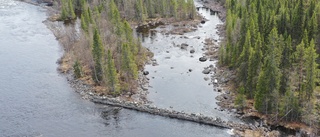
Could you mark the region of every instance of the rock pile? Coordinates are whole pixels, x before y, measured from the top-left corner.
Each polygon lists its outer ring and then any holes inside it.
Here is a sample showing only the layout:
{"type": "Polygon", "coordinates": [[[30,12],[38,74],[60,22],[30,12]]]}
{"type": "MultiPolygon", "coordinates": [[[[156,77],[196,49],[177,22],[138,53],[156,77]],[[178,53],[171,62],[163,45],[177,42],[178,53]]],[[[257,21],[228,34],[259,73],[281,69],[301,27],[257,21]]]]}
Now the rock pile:
{"type": "Polygon", "coordinates": [[[166,109],[158,108],[154,106],[146,104],[141,104],[133,102],[126,101],[122,101],[115,98],[101,97],[93,96],[91,100],[96,103],[108,105],[125,108],[147,113],[161,116],[173,118],[183,120],[200,123],[203,124],[210,125],[222,128],[227,128],[231,129],[231,128],[243,130],[246,129],[250,129],[250,127],[244,124],[235,123],[230,121],[227,122],[222,120],[218,117],[211,117],[200,114],[188,113],[171,110],[166,109]]]}

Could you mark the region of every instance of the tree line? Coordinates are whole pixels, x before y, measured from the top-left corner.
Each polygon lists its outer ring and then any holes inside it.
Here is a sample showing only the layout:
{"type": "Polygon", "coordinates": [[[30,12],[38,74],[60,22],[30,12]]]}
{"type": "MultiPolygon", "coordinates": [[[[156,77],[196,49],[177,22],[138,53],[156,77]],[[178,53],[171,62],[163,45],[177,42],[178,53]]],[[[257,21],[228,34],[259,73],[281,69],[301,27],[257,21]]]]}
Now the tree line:
{"type": "MultiPolygon", "coordinates": [[[[114,1],[122,17],[130,21],[138,21],[143,22],[149,18],[173,18],[179,20],[194,19],[196,15],[196,10],[194,4],[194,0],[116,0],[114,1]]],[[[85,1],[79,0],[61,0],[61,19],[64,20],[68,18],[74,19],[76,17],[74,11],[75,10],[83,10],[82,7],[85,1]]],[[[109,3],[110,0],[97,0],[99,1],[94,1],[94,3],[109,3]]]]}
{"type": "Polygon", "coordinates": [[[240,109],[246,106],[245,99],[250,99],[254,100],[254,108],[260,112],[269,116],[276,122],[283,120],[304,122],[311,125],[318,125],[320,120],[318,99],[315,94],[319,94],[318,84],[318,56],[317,49],[319,46],[319,40],[320,2],[317,0],[226,0],[225,5],[227,7],[226,28],[226,35],[225,42],[219,50],[220,65],[228,66],[231,70],[236,70],[238,91],[237,93],[236,104],[240,109]]]}

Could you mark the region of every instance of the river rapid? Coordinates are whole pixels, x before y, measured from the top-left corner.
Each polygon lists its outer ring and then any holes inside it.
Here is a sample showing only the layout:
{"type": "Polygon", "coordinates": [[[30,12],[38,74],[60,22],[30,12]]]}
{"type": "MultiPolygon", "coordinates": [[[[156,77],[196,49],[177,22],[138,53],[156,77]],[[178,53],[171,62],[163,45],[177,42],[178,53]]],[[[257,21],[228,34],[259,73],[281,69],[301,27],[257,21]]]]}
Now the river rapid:
{"type": "MultiPolygon", "coordinates": [[[[35,6],[12,0],[0,0],[0,92],[0,137],[18,137],[22,136],[33,137],[61,137],[65,136],[90,137],[103,137],[107,136],[114,137],[134,136],[147,137],[162,137],[166,136],[183,137],[230,136],[230,130],[184,121],[161,117],[124,109],[113,109],[107,106],[94,104],[89,101],[81,99],[80,95],[72,90],[65,77],[58,73],[56,61],[62,56],[63,52],[58,42],[50,31],[42,22],[47,18],[46,10],[40,7],[35,6]]],[[[209,64],[199,64],[193,64],[194,71],[189,74],[191,78],[200,82],[194,82],[193,88],[200,93],[186,91],[186,95],[181,97],[179,93],[170,94],[161,92],[169,92],[170,86],[160,91],[160,87],[164,87],[165,81],[149,80],[151,85],[149,99],[161,107],[167,107],[171,106],[175,109],[193,112],[199,112],[224,117],[229,120],[231,117],[212,109],[216,107],[214,98],[216,93],[212,92],[212,86],[208,86],[203,80],[203,76],[200,71],[202,67],[209,64]],[[196,86],[202,87],[199,90],[196,86]],[[168,97],[167,102],[164,97],[168,97]],[[178,98],[177,102],[173,102],[178,98]]],[[[146,69],[150,71],[150,76],[154,76],[156,80],[162,78],[153,73],[156,70],[165,72],[168,71],[164,64],[166,60],[160,61],[164,55],[157,55],[157,51],[153,50],[154,51],[159,64],[158,69],[147,66],[146,69]]],[[[179,49],[175,51],[171,50],[173,58],[179,58],[184,57],[183,53],[179,49]]],[[[173,72],[180,70],[187,71],[188,65],[184,68],[180,68],[169,63],[168,66],[176,67],[173,72]]],[[[185,81],[176,81],[188,85],[187,75],[185,75],[185,81]]],[[[185,91],[185,89],[177,90],[178,87],[184,87],[184,84],[177,87],[170,87],[179,91],[185,91]]],[[[143,45],[152,49],[148,44],[147,38],[143,45]]],[[[171,81],[171,77],[164,75],[163,78],[171,81]]],[[[157,39],[160,41],[163,36],[159,35],[157,39]]],[[[191,58],[186,55],[186,61],[191,58]]],[[[195,55],[193,59],[197,59],[198,55],[195,55]]]]}

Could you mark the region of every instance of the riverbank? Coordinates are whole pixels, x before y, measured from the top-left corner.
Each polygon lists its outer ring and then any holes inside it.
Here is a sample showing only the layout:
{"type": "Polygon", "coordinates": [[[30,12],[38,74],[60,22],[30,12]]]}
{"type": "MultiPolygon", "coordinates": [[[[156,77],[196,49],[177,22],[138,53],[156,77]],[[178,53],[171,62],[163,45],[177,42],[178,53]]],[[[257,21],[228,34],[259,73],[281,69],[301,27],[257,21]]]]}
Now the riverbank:
{"type": "MultiPolygon", "coordinates": [[[[72,88],[82,96],[82,98],[90,100],[96,103],[108,105],[130,109],[148,113],[161,116],[190,121],[203,124],[216,126],[217,127],[230,128],[239,130],[243,130],[245,128],[251,129],[252,127],[245,125],[229,121],[228,122],[224,121],[217,117],[215,118],[203,115],[202,114],[186,113],[173,110],[169,110],[156,107],[148,105],[146,105],[148,101],[145,98],[148,92],[147,89],[148,80],[143,72],[139,73],[139,81],[141,86],[140,90],[138,90],[136,94],[130,95],[122,95],[117,97],[109,96],[105,94],[101,94],[101,92],[96,92],[98,87],[93,87],[92,84],[88,83],[85,78],[77,79],[74,78],[72,68],[69,64],[70,63],[70,59],[69,55],[65,54],[63,58],[62,58],[57,62],[60,64],[59,71],[66,74],[68,81],[72,88]]],[[[63,34],[60,34],[63,26],[58,26],[64,24],[55,23],[48,21],[44,21],[49,27],[54,32],[58,39],[63,39],[63,34]]],[[[154,61],[151,60],[150,63],[152,64],[154,61]]]]}
{"type": "MultiPolygon", "coordinates": [[[[133,106],[138,108],[134,110],[144,108],[144,103],[149,102],[146,100],[146,96],[148,93],[147,89],[148,87],[148,80],[142,72],[140,72],[139,77],[140,84],[141,89],[140,89],[134,94],[125,94],[121,96],[116,98],[103,94],[103,87],[93,87],[92,82],[85,77],[81,79],[75,79],[73,75],[72,67],[71,65],[73,61],[70,58],[71,55],[66,54],[57,62],[60,64],[59,71],[66,74],[68,80],[70,84],[75,90],[81,94],[83,98],[91,100],[92,97],[101,98],[107,98],[106,101],[101,102],[106,102],[110,99],[114,99],[119,101],[119,106],[125,104],[125,106],[120,107],[129,107],[133,105],[130,103],[137,102],[133,104],[140,104],[139,108],[135,105],[133,106]],[[129,103],[123,103],[128,101],[129,103]]],[[[65,37],[65,33],[70,33],[76,36],[79,34],[76,30],[69,28],[68,29],[64,28],[64,24],[61,22],[53,22],[49,19],[44,22],[48,27],[55,35],[58,40],[63,44],[73,44],[74,41],[77,40],[77,37],[65,37]]],[[[229,126],[235,128],[241,131],[248,126],[239,125],[241,126],[229,126]]],[[[171,117],[166,110],[162,112],[157,115],[163,115],[168,114],[167,116],[171,117]]],[[[212,40],[208,40],[206,45],[209,46],[213,45],[212,40]]],[[[204,118],[199,114],[201,117],[196,117],[191,119],[199,119],[204,118]]],[[[160,108],[155,108],[148,111],[152,112],[160,108]]],[[[173,111],[173,113],[169,113],[174,115],[178,113],[177,111],[173,111]]],[[[183,22],[180,27],[187,26],[183,22]]],[[[208,53],[208,55],[216,55],[216,53],[214,54],[208,53]]],[[[249,130],[255,127],[248,127],[249,130]]],[[[213,48],[217,49],[217,44],[213,48]]],[[[187,114],[188,117],[193,114],[187,114]]],[[[54,12],[53,15],[57,15],[54,12]]],[[[159,110],[165,110],[164,108],[159,110]]],[[[183,118],[186,120],[189,118],[183,118]]],[[[220,121],[221,123],[226,123],[221,121],[220,121]]],[[[182,115],[178,117],[183,117],[182,115]]]]}

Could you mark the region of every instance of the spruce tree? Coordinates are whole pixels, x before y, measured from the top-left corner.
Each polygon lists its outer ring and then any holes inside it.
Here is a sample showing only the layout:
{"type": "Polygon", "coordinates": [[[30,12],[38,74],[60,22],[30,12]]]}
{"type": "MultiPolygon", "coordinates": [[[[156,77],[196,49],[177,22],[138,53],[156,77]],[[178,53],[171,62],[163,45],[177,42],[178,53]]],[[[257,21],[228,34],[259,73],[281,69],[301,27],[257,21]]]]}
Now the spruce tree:
{"type": "Polygon", "coordinates": [[[313,38],[310,43],[310,45],[306,50],[306,60],[305,64],[306,68],[306,99],[309,100],[310,100],[312,95],[315,88],[316,71],[317,65],[316,60],[318,56],[315,49],[315,44],[313,38]]]}
{"type": "Polygon", "coordinates": [[[196,15],[196,11],[194,3],[194,0],[187,0],[187,9],[189,9],[184,12],[188,12],[188,18],[190,19],[194,19],[196,15]]]}
{"type": "Polygon", "coordinates": [[[84,17],[82,13],[81,16],[81,28],[86,32],[88,32],[88,27],[84,17]]]}
{"type": "Polygon", "coordinates": [[[308,26],[309,34],[309,39],[315,39],[318,33],[318,20],[317,16],[318,17],[316,12],[313,12],[311,19],[309,23],[309,28],[308,26]]]}
{"type": "Polygon", "coordinates": [[[249,59],[249,63],[248,76],[248,80],[246,85],[247,89],[247,94],[249,98],[253,98],[255,94],[257,82],[258,80],[258,76],[260,72],[262,65],[261,61],[262,59],[262,53],[261,49],[262,43],[260,33],[258,33],[258,34],[254,49],[252,49],[249,59]]]}
{"type": "MultiPolygon", "coordinates": [[[[246,38],[242,52],[239,59],[239,78],[242,83],[243,81],[243,85],[246,85],[248,76],[249,60],[250,54],[252,54],[253,53],[249,53],[252,51],[251,46],[251,37],[250,32],[248,29],[246,36],[246,38]]],[[[245,93],[247,93],[247,86],[245,89],[245,93]]]]}
{"type": "Polygon", "coordinates": [[[177,5],[178,7],[176,0],[170,0],[170,12],[172,17],[177,18],[177,5]]]}
{"type": "Polygon", "coordinates": [[[128,45],[129,44],[123,44],[121,50],[122,48],[122,69],[126,72],[128,77],[135,79],[139,78],[138,77],[138,69],[136,64],[135,63],[135,59],[128,45]]]}
{"type": "Polygon", "coordinates": [[[68,0],[68,8],[69,16],[71,19],[75,19],[76,17],[73,6],[72,0],[68,0]]]}
{"type": "Polygon", "coordinates": [[[282,56],[280,66],[282,73],[280,85],[280,89],[279,89],[282,94],[284,94],[286,92],[290,85],[289,84],[290,69],[292,65],[292,59],[291,61],[292,55],[292,41],[291,36],[288,36],[288,37],[285,44],[282,52],[282,56]]]}
{"type": "Polygon", "coordinates": [[[278,102],[272,102],[276,100],[272,100],[272,93],[278,92],[279,88],[280,77],[281,75],[279,69],[276,65],[276,63],[272,54],[266,57],[266,60],[262,71],[260,74],[257,86],[257,90],[258,92],[255,96],[255,108],[260,112],[262,112],[266,114],[269,114],[272,109],[273,104],[278,102]]]}
{"type": "Polygon", "coordinates": [[[107,67],[106,71],[107,73],[107,82],[109,87],[114,94],[119,94],[120,92],[120,90],[118,78],[115,66],[114,61],[112,57],[112,54],[110,50],[108,50],[107,67]]]}
{"type": "Polygon", "coordinates": [[[73,66],[74,72],[75,77],[78,78],[82,77],[82,70],[81,65],[79,61],[80,60],[76,60],[73,66]]]}
{"type": "Polygon", "coordinates": [[[294,52],[294,56],[295,60],[296,72],[298,75],[298,80],[297,84],[298,84],[297,90],[299,91],[299,99],[302,99],[303,97],[303,82],[304,78],[303,73],[305,68],[304,63],[306,61],[305,57],[306,59],[305,50],[305,46],[304,41],[300,41],[302,42],[296,47],[296,51],[294,52]]]}
{"type": "Polygon", "coordinates": [[[145,18],[145,11],[143,10],[145,10],[142,0],[137,0],[135,4],[135,9],[136,13],[135,16],[136,14],[136,19],[138,19],[138,21],[143,22],[144,22],[145,18]]]}
{"type": "Polygon", "coordinates": [[[65,0],[61,0],[61,7],[62,5],[61,10],[60,19],[62,20],[66,20],[68,17],[67,8],[66,10],[66,6],[67,2],[66,4],[65,0]]]}
{"type": "Polygon", "coordinates": [[[103,71],[103,64],[104,50],[100,36],[97,29],[95,29],[94,32],[93,40],[92,53],[94,64],[94,70],[93,79],[96,81],[94,82],[98,82],[102,81],[103,71]]]}

